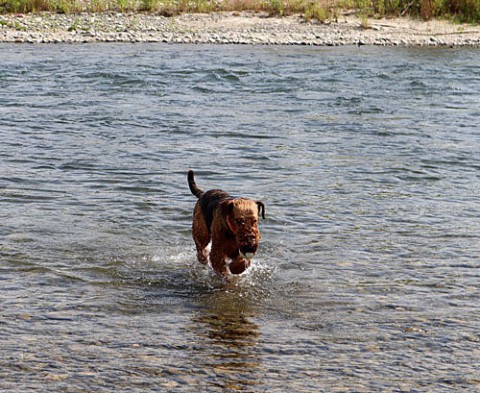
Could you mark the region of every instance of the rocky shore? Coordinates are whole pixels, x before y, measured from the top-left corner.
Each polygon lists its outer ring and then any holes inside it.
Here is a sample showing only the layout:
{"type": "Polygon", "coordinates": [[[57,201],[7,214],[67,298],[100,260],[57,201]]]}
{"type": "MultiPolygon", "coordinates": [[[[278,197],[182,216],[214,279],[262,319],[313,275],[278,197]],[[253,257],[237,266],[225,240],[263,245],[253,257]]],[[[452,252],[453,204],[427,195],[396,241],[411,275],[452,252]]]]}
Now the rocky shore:
{"type": "Polygon", "coordinates": [[[439,20],[426,22],[406,18],[392,19],[369,19],[367,23],[354,16],[341,16],[335,23],[306,22],[301,16],[271,17],[263,14],[243,12],[238,13],[187,14],[169,18],[150,14],[117,14],[113,13],[68,15],[54,14],[0,15],[0,42],[21,43],[60,43],[121,42],[209,43],[214,44],[244,44],[313,45],[326,46],[349,45],[418,46],[480,47],[480,26],[457,24],[439,20]]]}

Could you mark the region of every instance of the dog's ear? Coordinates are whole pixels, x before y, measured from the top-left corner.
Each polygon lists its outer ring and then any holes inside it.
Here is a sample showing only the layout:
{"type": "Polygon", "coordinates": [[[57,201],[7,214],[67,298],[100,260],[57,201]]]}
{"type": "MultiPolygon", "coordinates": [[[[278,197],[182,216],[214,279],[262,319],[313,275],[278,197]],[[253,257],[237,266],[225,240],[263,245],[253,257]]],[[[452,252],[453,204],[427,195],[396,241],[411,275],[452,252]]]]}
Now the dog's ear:
{"type": "Polygon", "coordinates": [[[261,201],[256,201],[258,208],[259,216],[261,213],[262,218],[265,219],[265,204],[261,201]]]}
{"type": "Polygon", "coordinates": [[[232,213],[234,205],[233,200],[229,199],[228,199],[220,203],[220,205],[222,214],[225,217],[229,216],[232,213]]]}
{"type": "Polygon", "coordinates": [[[233,200],[226,200],[220,204],[220,207],[222,215],[225,220],[228,227],[232,232],[235,232],[235,229],[230,220],[231,214],[233,212],[234,204],[233,200]]]}

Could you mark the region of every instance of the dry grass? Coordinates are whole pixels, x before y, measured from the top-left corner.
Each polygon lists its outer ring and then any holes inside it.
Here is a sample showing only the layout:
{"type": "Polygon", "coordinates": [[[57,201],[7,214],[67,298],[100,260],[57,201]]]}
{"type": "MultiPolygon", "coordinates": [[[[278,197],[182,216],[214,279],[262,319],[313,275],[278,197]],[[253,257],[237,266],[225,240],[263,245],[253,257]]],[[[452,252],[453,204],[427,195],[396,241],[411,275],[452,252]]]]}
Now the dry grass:
{"type": "Polygon", "coordinates": [[[282,16],[294,14],[302,14],[308,21],[313,19],[323,22],[336,19],[339,13],[344,10],[352,10],[359,13],[362,18],[368,22],[368,17],[401,16],[409,16],[418,17],[426,20],[437,17],[448,18],[464,22],[480,23],[480,0],[0,0],[0,13],[25,13],[46,11],[56,13],[69,13],[90,12],[95,13],[112,11],[117,12],[150,12],[170,16],[186,13],[206,13],[223,11],[240,12],[244,11],[265,12],[273,16],[282,16]]]}

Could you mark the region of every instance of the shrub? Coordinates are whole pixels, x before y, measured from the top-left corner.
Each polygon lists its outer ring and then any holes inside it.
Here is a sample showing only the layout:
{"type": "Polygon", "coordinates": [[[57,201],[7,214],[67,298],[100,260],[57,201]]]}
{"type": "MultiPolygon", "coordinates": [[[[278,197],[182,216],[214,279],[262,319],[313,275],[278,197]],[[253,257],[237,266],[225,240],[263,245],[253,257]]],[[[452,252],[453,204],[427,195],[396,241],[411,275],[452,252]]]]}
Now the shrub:
{"type": "Polygon", "coordinates": [[[461,22],[469,22],[480,23],[480,0],[91,0],[87,1],[79,0],[0,0],[0,13],[24,13],[46,11],[62,13],[75,13],[84,10],[92,12],[118,11],[122,12],[139,11],[154,12],[171,16],[186,12],[239,11],[263,11],[280,16],[296,13],[303,14],[307,20],[314,19],[324,22],[343,9],[354,9],[358,11],[361,18],[368,21],[369,16],[408,16],[420,17],[426,20],[435,17],[445,17],[452,18],[461,22]]]}

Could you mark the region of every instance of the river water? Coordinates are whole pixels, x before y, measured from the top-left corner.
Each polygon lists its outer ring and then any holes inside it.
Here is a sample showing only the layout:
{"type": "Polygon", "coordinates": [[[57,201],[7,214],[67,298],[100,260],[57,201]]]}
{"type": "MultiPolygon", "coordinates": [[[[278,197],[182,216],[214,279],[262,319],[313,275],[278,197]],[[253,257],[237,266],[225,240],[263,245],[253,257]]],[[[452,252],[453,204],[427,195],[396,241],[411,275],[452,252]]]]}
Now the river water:
{"type": "Polygon", "coordinates": [[[336,48],[101,44],[28,46],[1,44],[0,49],[0,390],[11,392],[239,392],[480,392],[480,177],[480,51],[473,50],[354,47],[336,48]],[[187,188],[186,171],[195,168],[198,185],[204,189],[222,188],[235,195],[264,200],[267,218],[260,225],[263,237],[253,268],[226,287],[208,269],[198,265],[190,232],[194,198],[187,188]]]}

